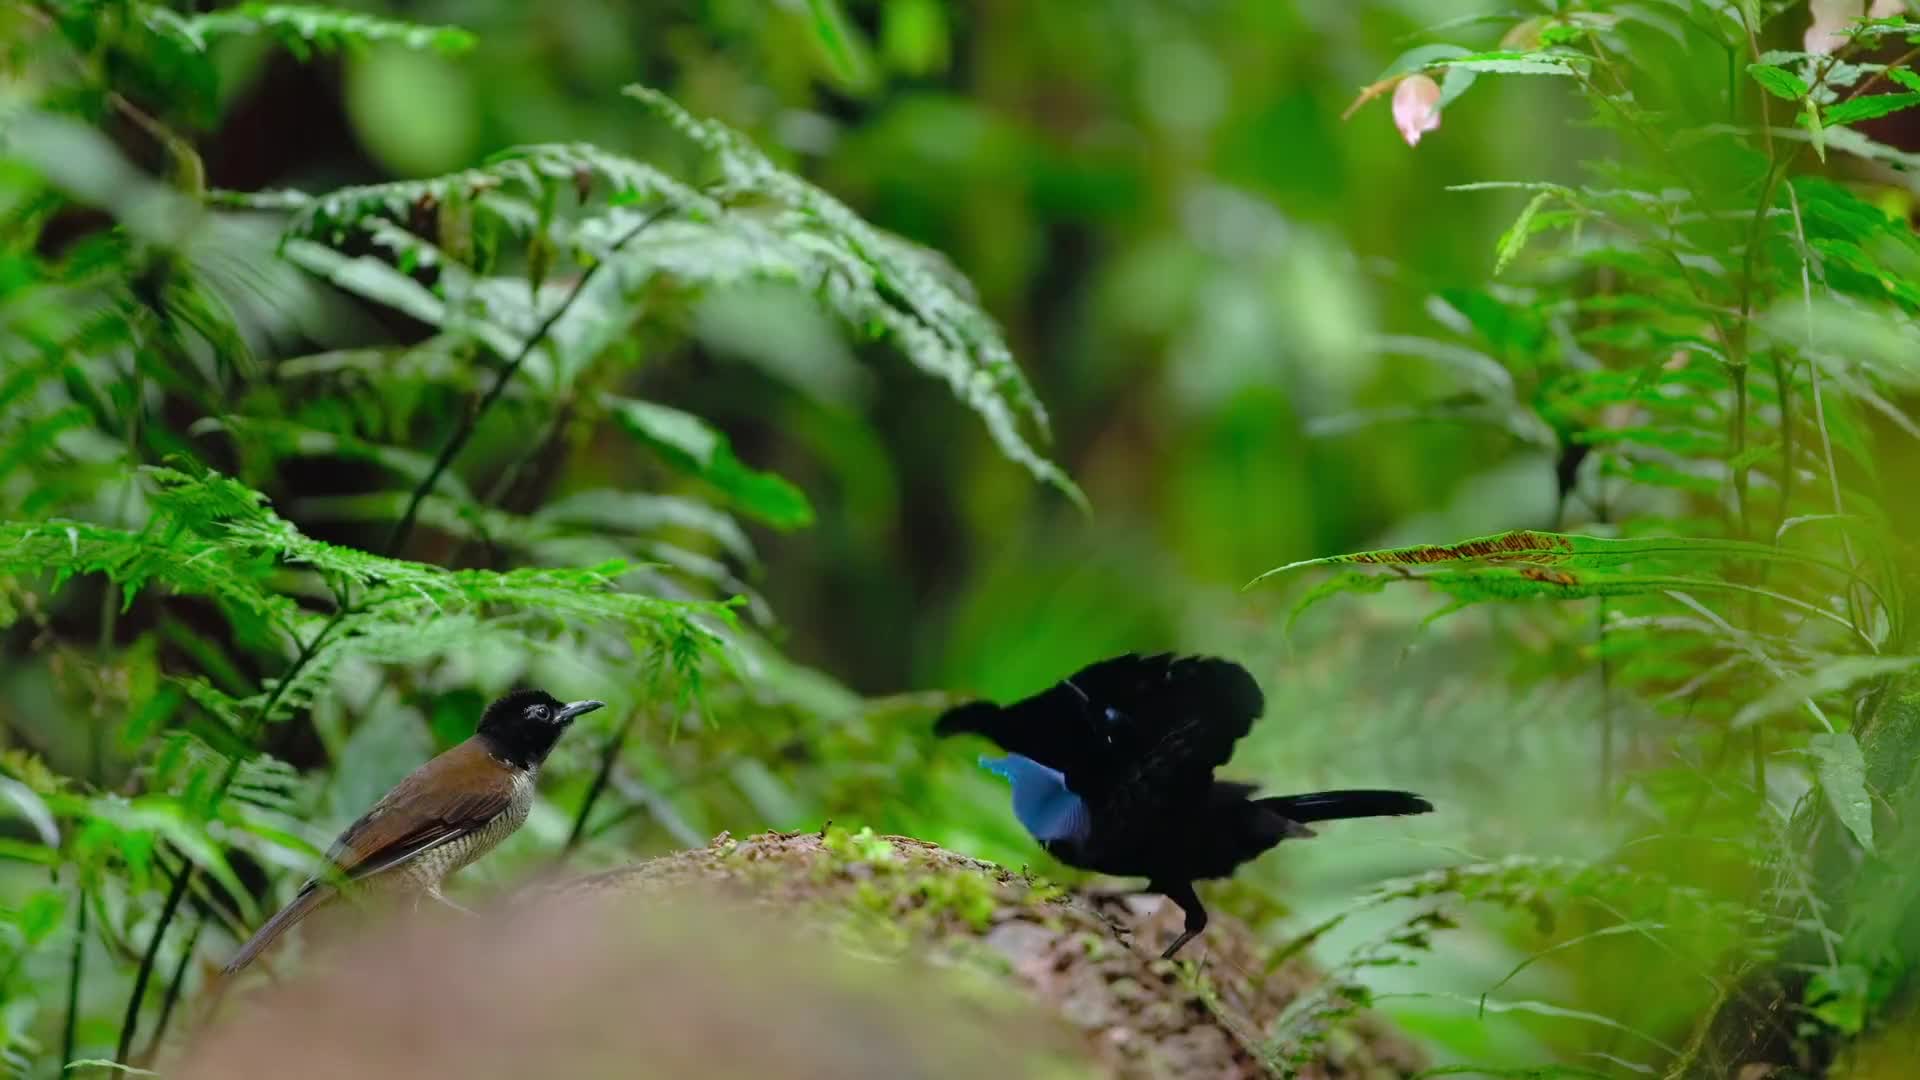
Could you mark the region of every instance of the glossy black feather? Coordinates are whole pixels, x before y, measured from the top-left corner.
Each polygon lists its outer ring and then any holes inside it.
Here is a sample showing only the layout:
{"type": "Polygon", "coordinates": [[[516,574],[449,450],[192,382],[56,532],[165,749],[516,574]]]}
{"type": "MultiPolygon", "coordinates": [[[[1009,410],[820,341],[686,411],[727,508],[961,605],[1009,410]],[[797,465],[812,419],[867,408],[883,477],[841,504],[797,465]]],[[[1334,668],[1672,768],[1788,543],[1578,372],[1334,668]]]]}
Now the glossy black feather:
{"type": "Polygon", "coordinates": [[[1241,665],[1218,658],[1125,655],[1086,666],[1040,693],[1006,706],[975,702],[949,711],[936,724],[937,734],[974,733],[984,735],[1005,749],[1065,773],[1069,789],[1092,799],[1124,783],[1176,787],[1195,795],[1203,793],[1214,768],[1227,762],[1235,742],[1246,734],[1265,706],[1259,686],[1241,665]]]}
{"type": "Polygon", "coordinates": [[[1300,795],[1264,798],[1257,801],[1258,805],[1268,808],[1296,822],[1306,823],[1316,821],[1365,817],[1414,815],[1431,812],[1434,807],[1425,799],[1405,791],[1364,789],[1329,791],[1300,795]]]}
{"type": "Polygon", "coordinates": [[[1027,802],[1043,805],[1034,785],[1050,783],[1078,795],[1086,804],[1084,828],[1037,838],[1052,855],[1073,866],[1109,874],[1148,877],[1150,890],[1165,894],[1187,912],[1186,932],[1162,955],[1169,956],[1206,925],[1206,914],[1191,886],[1194,881],[1222,877],[1287,838],[1313,836],[1306,823],[1346,818],[1426,813],[1432,804],[1411,793],[1385,790],[1354,790],[1256,798],[1256,785],[1215,779],[1213,774],[1264,710],[1264,697],[1252,676],[1238,664],[1219,658],[1129,654],[1086,666],[1050,688],[1013,704],[968,703],[946,712],[934,725],[938,735],[978,734],[1061,775],[1048,781],[1026,772],[1027,802]]]}

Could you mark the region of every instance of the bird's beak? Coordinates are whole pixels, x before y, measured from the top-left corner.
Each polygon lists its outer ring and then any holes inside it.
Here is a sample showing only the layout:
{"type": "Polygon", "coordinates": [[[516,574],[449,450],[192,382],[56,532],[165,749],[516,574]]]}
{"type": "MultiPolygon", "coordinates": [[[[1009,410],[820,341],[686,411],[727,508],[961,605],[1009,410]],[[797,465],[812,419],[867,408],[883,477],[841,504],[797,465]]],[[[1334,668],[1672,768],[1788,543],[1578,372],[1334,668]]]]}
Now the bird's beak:
{"type": "Polygon", "coordinates": [[[604,702],[589,699],[566,704],[555,714],[555,720],[562,724],[568,724],[578,717],[604,707],[604,702]]]}

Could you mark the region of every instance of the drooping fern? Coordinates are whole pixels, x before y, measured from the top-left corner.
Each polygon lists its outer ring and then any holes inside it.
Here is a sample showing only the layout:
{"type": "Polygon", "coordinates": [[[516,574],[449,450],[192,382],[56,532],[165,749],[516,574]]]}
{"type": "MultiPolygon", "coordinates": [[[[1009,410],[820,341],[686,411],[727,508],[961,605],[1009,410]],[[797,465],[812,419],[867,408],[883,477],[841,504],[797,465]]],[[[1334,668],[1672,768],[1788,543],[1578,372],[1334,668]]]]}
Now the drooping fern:
{"type": "Polygon", "coordinates": [[[417,703],[471,722],[471,695],[497,691],[558,661],[633,701],[591,768],[553,768],[593,777],[572,835],[600,835],[587,813],[629,788],[625,732],[654,711],[705,721],[710,700],[836,723],[853,695],[782,658],[762,633],[776,617],[745,583],[757,558],[743,520],[789,530],[811,524],[813,507],[798,485],[749,463],[717,425],[634,386],[645,343],[673,342],[690,301],[745,281],[795,285],[849,330],[947,382],[1010,458],[1077,499],[1078,489],[1035,448],[1046,420],[991,320],[934,257],[878,230],[726,129],[645,90],[634,95],[718,182],[682,180],[647,156],[574,143],[521,147],[451,176],[314,193],[208,193],[188,129],[212,119],[218,82],[211,52],[233,35],[269,36],[299,57],[378,44],[459,54],[473,43],[466,33],[316,7],[251,3],[191,16],[132,0],[46,1],[0,17],[29,31],[21,78],[0,90],[0,627],[31,630],[6,644],[47,661],[48,682],[67,704],[91,700],[97,744],[81,765],[63,748],[0,755],[0,782],[50,828],[34,842],[5,839],[0,856],[50,869],[54,880],[0,915],[0,996],[15,1002],[0,1033],[9,1061],[41,1060],[61,1049],[36,1036],[60,1012],[98,1000],[98,964],[75,963],[59,995],[23,981],[49,947],[82,961],[106,941],[123,1007],[110,1048],[69,1015],[69,1056],[148,1061],[201,964],[312,867],[326,761],[282,762],[288,728],[383,694],[417,703]],[[548,466],[605,431],[637,471],[580,491],[550,492],[548,466]],[[169,175],[148,177],[97,121],[107,114],[159,149],[169,175]],[[303,490],[303,468],[368,469],[346,489],[303,490]],[[89,619],[85,649],[67,640],[76,608],[89,619]]]}
{"type": "Polygon", "coordinates": [[[855,333],[889,342],[921,370],[941,378],[984,419],[1003,453],[1078,500],[1078,489],[1019,429],[1023,414],[1045,432],[1045,414],[991,321],[958,283],[919,249],[877,230],[818,188],[776,167],[736,133],[714,122],[697,120],[658,92],[636,86],[628,92],[706,152],[722,178],[708,190],[696,188],[647,163],[581,144],[521,147],[504,152],[487,166],[437,178],[347,189],[315,198],[284,192],[262,197],[222,194],[228,204],[289,211],[287,258],[341,286],[451,333],[469,335],[499,355],[508,355],[540,319],[540,293],[558,291],[545,278],[558,254],[586,264],[609,260],[612,271],[593,285],[528,365],[530,384],[555,399],[569,393],[586,364],[620,336],[634,297],[649,289],[701,290],[767,280],[802,286],[855,333]],[[439,234],[465,244],[484,234],[489,248],[508,236],[525,245],[519,255],[535,289],[532,296],[512,280],[474,275],[439,243],[395,224],[421,212],[437,216],[439,234]],[[642,203],[668,207],[671,217],[616,253],[609,245],[642,217],[642,203]],[[363,232],[386,256],[343,256],[332,248],[363,232]],[[437,273],[437,287],[427,288],[409,276],[418,269],[437,273]],[[560,203],[577,202],[577,213],[565,213],[560,203]]]}
{"type": "MultiPolygon", "coordinates": [[[[1866,970],[1890,961],[1885,936],[1848,943],[1847,923],[1889,903],[1909,911],[1913,896],[1867,898],[1847,882],[1899,822],[1874,808],[1892,793],[1871,775],[1906,778],[1905,765],[1877,764],[1876,734],[1920,671],[1909,613],[1914,554],[1892,524],[1899,495],[1879,477],[1880,444],[1920,434],[1907,401],[1915,385],[1905,360],[1920,329],[1920,238],[1873,200],[1882,164],[1911,165],[1911,157],[1852,126],[1917,105],[1913,52],[1879,46],[1920,33],[1905,17],[1859,21],[1832,53],[1762,49],[1792,5],[1646,5],[1600,3],[1508,21],[1494,49],[1424,43],[1397,60],[1356,106],[1408,77],[1445,77],[1442,106],[1487,76],[1520,76],[1577,94],[1593,127],[1609,136],[1604,159],[1581,162],[1587,176],[1467,184],[1448,198],[1515,198],[1519,212],[1489,259],[1496,283],[1443,288],[1425,299],[1436,333],[1380,340],[1382,353],[1433,365],[1448,388],[1420,417],[1496,427],[1556,458],[1559,514],[1498,535],[1397,546],[1293,563],[1267,575],[1335,568],[1303,593],[1299,608],[1400,583],[1424,584],[1445,598],[1436,616],[1487,603],[1528,604],[1552,627],[1647,724],[1624,736],[1606,708],[1593,771],[1606,807],[1657,808],[1660,831],[1679,837],[1721,829],[1777,882],[1752,913],[1804,931],[1728,944],[1727,970],[1778,963],[1814,971],[1819,1018],[1869,1012],[1866,970]],[[1717,76],[1720,56],[1736,57],[1732,81],[1717,76]]],[[[1675,1070],[1726,1048],[1703,1046],[1720,1012],[1771,1016],[1753,1002],[1731,999],[1701,1018],[1675,1070]]],[[[1334,418],[1322,433],[1346,434],[1386,415],[1334,418]]],[[[1806,1030],[1780,1036],[1805,1051],[1806,1030]]]]}

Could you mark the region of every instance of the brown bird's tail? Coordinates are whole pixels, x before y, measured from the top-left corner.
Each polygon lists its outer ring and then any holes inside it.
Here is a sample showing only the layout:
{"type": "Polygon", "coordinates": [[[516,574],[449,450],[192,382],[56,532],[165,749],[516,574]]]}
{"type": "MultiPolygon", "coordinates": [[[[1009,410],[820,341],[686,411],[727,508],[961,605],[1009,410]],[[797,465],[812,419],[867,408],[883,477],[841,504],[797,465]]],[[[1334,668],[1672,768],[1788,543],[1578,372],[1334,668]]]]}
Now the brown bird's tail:
{"type": "Polygon", "coordinates": [[[273,916],[238,950],[222,971],[222,977],[231,976],[247,966],[282,935],[332,895],[333,889],[310,883],[292,901],[273,916]]]}

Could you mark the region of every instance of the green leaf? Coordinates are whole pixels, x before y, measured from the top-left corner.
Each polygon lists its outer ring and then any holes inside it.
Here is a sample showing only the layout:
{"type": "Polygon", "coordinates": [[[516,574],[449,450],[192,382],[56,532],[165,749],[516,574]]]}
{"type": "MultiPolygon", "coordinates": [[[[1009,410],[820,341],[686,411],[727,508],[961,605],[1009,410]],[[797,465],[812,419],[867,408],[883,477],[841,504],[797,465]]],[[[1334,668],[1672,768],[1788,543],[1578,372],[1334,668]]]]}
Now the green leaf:
{"type": "MultiPolygon", "coordinates": [[[[1608,596],[1636,596],[1702,590],[1736,592],[1770,600],[1857,632],[1853,624],[1830,609],[1777,591],[1694,573],[1676,573],[1676,569],[1700,570],[1726,559],[1748,558],[1818,567],[1854,579],[1879,598],[1872,585],[1840,565],[1800,553],[1752,542],[1684,537],[1607,538],[1523,530],[1443,545],[1421,545],[1304,560],[1271,570],[1250,582],[1248,587],[1275,575],[1313,566],[1449,567],[1415,574],[1381,575],[1381,579],[1419,581],[1454,598],[1456,603],[1442,614],[1476,603],[1541,598],[1564,600],[1608,596]],[[1628,563],[1640,568],[1630,573],[1619,568],[1628,563]],[[1450,569],[1464,563],[1489,564],[1450,569]]],[[[1309,599],[1316,602],[1333,592],[1352,591],[1357,585],[1349,578],[1316,591],[1309,599]]]]}
{"type": "Polygon", "coordinates": [[[1384,590],[1390,579],[1383,575],[1353,571],[1332,576],[1307,591],[1295,604],[1290,613],[1286,624],[1289,630],[1307,610],[1334,596],[1352,593],[1377,593],[1384,590]]]}
{"type": "Polygon", "coordinates": [[[1629,562],[1660,562],[1696,565],[1740,557],[1811,565],[1846,573],[1844,566],[1785,549],[1755,542],[1678,536],[1664,537],[1610,538],[1529,530],[1519,530],[1442,545],[1420,545],[1343,554],[1293,562],[1261,574],[1254,582],[1299,569],[1320,566],[1363,565],[1412,567],[1465,562],[1519,563],[1569,568],[1606,568],[1629,562]]]}
{"type": "Polygon", "coordinates": [[[1847,124],[1882,117],[1920,104],[1920,93],[1878,94],[1852,98],[1829,107],[1824,115],[1824,123],[1831,125],[1847,124]]]}
{"type": "Polygon", "coordinates": [[[1866,785],[1864,760],[1860,746],[1852,734],[1845,732],[1822,732],[1809,737],[1807,750],[1816,760],[1816,774],[1830,806],[1839,820],[1867,852],[1874,851],[1872,801],[1866,785]]]}
{"type": "MultiPolygon", "coordinates": [[[[1376,82],[1384,82],[1390,79],[1426,68],[1436,61],[1468,56],[1470,51],[1457,46],[1444,44],[1431,44],[1420,46],[1403,53],[1386,67],[1376,82]]],[[[1443,109],[1471,87],[1477,74],[1471,70],[1449,68],[1441,80],[1441,96],[1438,107],[1443,109]]]]}
{"type": "Polygon", "coordinates": [[[68,116],[18,106],[13,98],[0,98],[0,132],[4,132],[4,147],[8,161],[23,164],[77,201],[106,210],[136,236],[164,247],[180,247],[205,223],[204,208],[175,190],[154,181],[125,158],[114,143],[101,132],[68,116]]]}
{"type": "Polygon", "coordinates": [[[1911,90],[1920,91],[1920,74],[1908,68],[1890,67],[1885,70],[1885,74],[1893,81],[1911,90]]]}
{"type": "Polygon", "coordinates": [[[325,789],[325,799],[335,818],[343,825],[362,813],[419,763],[431,757],[434,751],[425,723],[415,710],[377,701],[342,747],[325,789]]]}
{"type": "Polygon", "coordinates": [[[0,861],[16,861],[51,866],[58,866],[62,860],[61,854],[56,850],[37,843],[32,843],[5,838],[0,838],[0,861]]]}
{"type": "Polygon", "coordinates": [[[726,495],[742,511],[782,530],[811,525],[814,513],[804,494],[781,477],[747,467],[734,454],[726,437],[695,415],[656,403],[608,396],[605,400],[621,427],[652,446],[673,464],[705,480],[726,495]]]}
{"type": "Polygon", "coordinates": [[[1466,57],[1472,55],[1471,51],[1458,46],[1446,44],[1428,44],[1411,49],[1399,55],[1384,69],[1375,81],[1381,82],[1426,68],[1437,61],[1466,57]]]}
{"type": "Polygon", "coordinates": [[[1868,972],[1858,965],[1847,964],[1818,971],[1809,980],[1805,992],[1805,1000],[1814,1016],[1846,1035],[1855,1035],[1864,1030],[1872,981],[1868,972]]]}
{"type": "Polygon", "coordinates": [[[270,34],[282,40],[296,56],[305,59],[309,46],[328,52],[345,46],[377,43],[397,45],[414,51],[432,50],[451,55],[467,52],[478,43],[474,35],[457,27],[421,25],[327,7],[253,2],[176,21],[178,29],[202,49],[209,38],[270,34]]]}
{"type": "Polygon", "coordinates": [[[62,927],[70,894],[64,889],[55,887],[42,890],[33,894],[18,909],[17,927],[29,943],[37,943],[46,939],[62,927]]]}
{"type": "Polygon", "coordinates": [[[1788,680],[1741,708],[1728,723],[1735,729],[1751,725],[1772,714],[1783,712],[1806,700],[1845,690],[1868,680],[1920,670],[1920,657],[1845,656],[1835,659],[1803,676],[1788,680]]]}
{"type": "Polygon", "coordinates": [[[385,262],[368,256],[346,257],[325,246],[300,239],[289,239],[283,247],[284,256],[295,264],[365,298],[385,305],[430,325],[439,326],[446,314],[445,303],[430,290],[385,262]]]}
{"type": "Polygon", "coordinates": [[[1759,85],[1770,93],[1785,100],[1797,102],[1808,95],[1809,87],[1800,77],[1785,69],[1765,64],[1749,64],[1746,70],[1759,85]]]}
{"type": "Polygon", "coordinates": [[[147,830],[165,837],[178,850],[216,880],[246,910],[252,908],[252,894],[242,886],[225,856],[209,835],[205,825],[195,820],[180,801],[171,797],[154,795],[125,800],[109,797],[95,800],[90,807],[93,814],[112,820],[122,828],[131,831],[147,830]]]}
{"type": "MultiPolygon", "coordinates": [[[[152,467],[142,471],[155,488],[148,496],[158,513],[150,528],[137,533],[78,521],[0,522],[0,573],[52,574],[56,585],[77,573],[105,573],[129,592],[156,583],[185,594],[213,597],[233,611],[246,612],[287,639],[311,644],[323,619],[302,611],[291,596],[266,590],[264,576],[277,568],[299,569],[356,592],[356,605],[289,686],[277,694],[267,724],[286,718],[329,685],[333,669],[348,656],[365,656],[396,664],[405,656],[439,655],[472,638],[506,610],[537,616],[538,624],[521,623],[512,631],[524,644],[536,624],[557,633],[576,627],[610,623],[645,636],[679,667],[728,648],[714,627],[734,624],[732,605],[667,599],[620,587],[616,578],[627,569],[617,562],[588,568],[526,567],[504,572],[446,569],[316,541],[268,509],[259,493],[218,474],[194,475],[152,467]]],[[[265,706],[264,693],[226,709],[254,719],[265,706]]]]}
{"type": "MultiPolygon", "coordinates": [[[[279,420],[229,417],[208,417],[196,423],[188,430],[195,435],[217,430],[229,431],[239,440],[258,443],[269,448],[279,457],[333,457],[376,464],[416,485],[433,473],[433,462],[423,454],[407,448],[366,442],[350,434],[337,434],[279,420]]],[[[442,470],[435,479],[435,491],[462,505],[474,502],[471,492],[452,470],[442,470]]]]}
{"type": "Polygon", "coordinates": [[[1544,190],[1536,194],[1525,206],[1516,220],[1502,235],[1498,243],[1496,264],[1493,274],[1497,277],[1521,253],[1530,235],[1530,226],[1535,216],[1555,194],[1544,190]]]}
{"type": "Polygon", "coordinates": [[[7,777],[0,777],[0,803],[10,804],[33,828],[44,844],[51,848],[58,848],[60,843],[59,829],[53,815],[40,795],[24,783],[7,777]]]}
{"type": "Polygon", "coordinates": [[[66,1064],[63,1070],[68,1071],[77,1069],[96,1068],[118,1072],[127,1075],[149,1077],[161,1077],[161,1073],[121,1063],[110,1059],[96,1058],[74,1060],[66,1064]]]}
{"type": "MultiPolygon", "coordinates": [[[[1885,162],[1903,170],[1920,170],[1920,154],[1913,153],[1876,141],[1852,127],[1827,128],[1820,137],[1826,146],[1864,159],[1885,162]]],[[[1777,137],[1813,142],[1816,137],[1809,132],[1796,127],[1774,127],[1771,132],[1777,137]]],[[[1717,130],[1736,130],[1728,126],[1717,130]]]]}
{"type": "Polygon", "coordinates": [[[548,502],[531,516],[534,521],[556,525],[587,526],[611,532],[649,533],[669,528],[693,530],[717,541],[730,554],[747,563],[755,559],[751,542],[736,521],[722,510],[695,499],[630,491],[592,489],[576,492],[548,502]]]}
{"type": "Polygon", "coordinates": [[[1496,57],[1492,58],[1468,58],[1446,61],[1440,64],[1450,70],[1503,74],[1522,74],[1572,76],[1576,71],[1569,63],[1556,59],[1516,58],[1496,57]]]}
{"type": "Polygon", "coordinates": [[[1823,164],[1826,160],[1826,130],[1819,113],[1818,107],[1810,97],[1804,100],[1804,114],[1811,138],[1811,144],[1818,158],[1823,164]]]}
{"type": "Polygon", "coordinates": [[[937,0],[890,0],[883,9],[881,35],[883,51],[892,67],[909,75],[927,75],[945,70],[949,61],[950,45],[949,17],[944,5],[937,0]]]}
{"type": "Polygon", "coordinates": [[[837,0],[808,0],[811,27],[829,62],[833,74],[848,90],[868,90],[874,83],[874,69],[867,44],[845,14],[837,0]]]}
{"type": "Polygon", "coordinates": [[[1855,23],[1852,28],[1852,32],[1856,38],[1868,38],[1884,36],[1920,34],[1920,22],[1914,22],[1904,18],[1895,18],[1865,20],[1855,23]]]}

